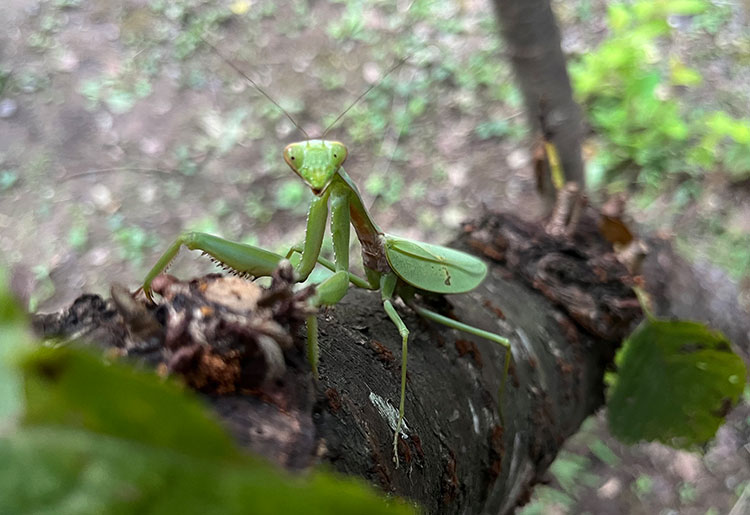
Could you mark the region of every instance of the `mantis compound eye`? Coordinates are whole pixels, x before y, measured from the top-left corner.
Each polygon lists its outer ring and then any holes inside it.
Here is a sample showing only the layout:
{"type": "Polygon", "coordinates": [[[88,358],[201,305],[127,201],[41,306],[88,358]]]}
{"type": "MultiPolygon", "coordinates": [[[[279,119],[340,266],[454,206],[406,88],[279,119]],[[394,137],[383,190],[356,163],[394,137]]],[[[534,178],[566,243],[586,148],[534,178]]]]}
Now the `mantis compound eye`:
{"type": "Polygon", "coordinates": [[[286,147],[284,151],[284,158],[287,163],[293,170],[297,171],[303,166],[304,156],[304,151],[297,145],[292,144],[286,147]]]}
{"type": "Polygon", "coordinates": [[[334,167],[337,168],[343,164],[346,159],[348,153],[346,146],[340,143],[336,142],[331,143],[332,150],[331,154],[334,167]]]}

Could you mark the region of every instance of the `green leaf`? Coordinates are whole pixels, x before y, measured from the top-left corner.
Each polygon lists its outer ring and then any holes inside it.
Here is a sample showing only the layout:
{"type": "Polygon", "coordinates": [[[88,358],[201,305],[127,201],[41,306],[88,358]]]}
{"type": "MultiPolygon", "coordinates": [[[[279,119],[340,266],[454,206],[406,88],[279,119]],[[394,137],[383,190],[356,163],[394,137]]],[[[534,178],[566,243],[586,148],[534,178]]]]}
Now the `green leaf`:
{"type": "Polygon", "coordinates": [[[412,513],[406,505],[394,503],[389,505],[368,489],[356,482],[322,474],[305,479],[286,477],[260,461],[230,464],[217,460],[202,459],[173,451],[75,429],[49,427],[31,429],[0,442],[0,513],[72,515],[181,514],[271,515],[281,513],[330,514],[398,514],[412,513]]]}
{"type": "Polygon", "coordinates": [[[710,6],[709,2],[702,0],[670,0],[667,5],[667,9],[671,14],[688,15],[693,15],[702,13],[710,6]]]}
{"type": "Polygon", "coordinates": [[[608,9],[608,23],[614,33],[622,32],[626,27],[630,25],[632,17],[630,12],[625,5],[618,3],[611,4],[608,9]]]}
{"type": "Polygon", "coordinates": [[[279,187],[278,187],[274,204],[278,209],[287,210],[293,209],[301,204],[305,199],[306,187],[296,178],[283,181],[279,187]]]}
{"type": "Polygon", "coordinates": [[[676,59],[670,59],[670,65],[671,81],[673,85],[692,86],[700,84],[702,80],[701,74],[696,70],[687,66],[683,63],[676,59]]]}
{"type": "Polygon", "coordinates": [[[724,159],[727,170],[732,174],[735,179],[742,180],[750,177],[750,145],[745,145],[735,144],[730,146],[726,153],[725,159],[724,159]]]}
{"type": "Polygon", "coordinates": [[[560,484],[563,489],[570,494],[575,494],[581,485],[581,479],[590,465],[588,458],[563,451],[557,457],[550,467],[550,472],[560,484]]]}
{"type": "Polygon", "coordinates": [[[731,134],[735,125],[735,120],[728,114],[723,111],[716,111],[706,118],[706,126],[712,131],[723,136],[731,134]]]}
{"type": "Polygon", "coordinates": [[[746,380],[746,370],[743,361],[731,349],[728,340],[719,332],[710,330],[700,323],[684,321],[645,320],[624,343],[616,358],[618,370],[608,403],[609,421],[613,434],[626,443],[656,440],[677,447],[686,447],[704,443],[712,438],[731,406],[738,401],[746,380]]]}
{"type": "Polygon", "coordinates": [[[396,501],[386,504],[381,497],[358,481],[316,471],[302,477],[292,477],[241,452],[199,402],[172,383],[161,380],[152,373],[138,372],[118,363],[105,363],[97,357],[78,348],[36,348],[21,363],[26,389],[26,424],[0,442],[0,513],[98,514],[258,514],[295,513],[317,514],[340,513],[367,514],[411,513],[409,507],[396,501]]]}
{"type": "Polygon", "coordinates": [[[123,114],[129,112],[133,107],[135,105],[136,99],[130,92],[113,88],[109,93],[105,100],[108,107],[114,114],[123,114]]]}
{"type": "Polygon", "coordinates": [[[0,191],[4,191],[8,190],[14,186],[17,182],[19,178],[17,171],[9,169],[4,170],[0,170],[0,191]]]}
{"type": "Polygon", "coordinates": [[[23,407],[22,384],[22,379],[15,365],[15,360],[20,352],[30,344],[31,339],[26,313],[20,308],[19,304],[9,291],[6,270],[0,267],[0,430],[4,429],[5,424],[12,423],[20,413],[23,407]]]}
{"type": "Polygon", "coordinates": [[[23,359],[22,368],[24,374],[27,405],[24,420],[25,425],[58,425],[74,427],[174,450],[201,457],[230,458],[235,456],[235,446],[221,427],[207,415],[205,409],[196,398],[189,397],[174,383],[160,380],[153,373],[132,371],[130,367],[117,363],[104,365],[99,357],[69,348],[43,348],[36,349],[23,359]]]}

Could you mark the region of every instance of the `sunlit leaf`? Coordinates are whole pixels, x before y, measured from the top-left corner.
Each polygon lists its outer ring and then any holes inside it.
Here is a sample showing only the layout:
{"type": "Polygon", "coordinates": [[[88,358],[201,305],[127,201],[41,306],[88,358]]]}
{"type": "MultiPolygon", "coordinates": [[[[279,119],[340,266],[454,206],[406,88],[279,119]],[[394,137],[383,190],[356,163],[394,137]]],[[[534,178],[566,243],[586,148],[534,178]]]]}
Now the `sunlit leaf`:
{"type": "Polygon", "coordinates": [[[671,14],[688,15],[695,15],[704,12],[709,7],[709,3],[705,0],[670,0],[667,5],[667,9],[671,14]]]}
{"type": "Polygon", "coordinates": [[[233,14],[240,15],[246,14],[249,10],[252,5],[250,1],[244,0],[236,0],[230,5],[230,9],[233,14]]]}
{"type": "Polygon", "coordinates": [[[619,32],[625,29],[630,24],[631,18],[630,12],[626,6],[622,4],[611,4],[608,9],[608,17],[609,25],[614,32],[619,32]]]}
{"type": "Polygon", "coordinates": [[[701,83],[702,79],[700,72],[687,66],[683,63],[676,59],[671,59],[670,63],[671,81],[673,85],[693,86],[701,83]]]}

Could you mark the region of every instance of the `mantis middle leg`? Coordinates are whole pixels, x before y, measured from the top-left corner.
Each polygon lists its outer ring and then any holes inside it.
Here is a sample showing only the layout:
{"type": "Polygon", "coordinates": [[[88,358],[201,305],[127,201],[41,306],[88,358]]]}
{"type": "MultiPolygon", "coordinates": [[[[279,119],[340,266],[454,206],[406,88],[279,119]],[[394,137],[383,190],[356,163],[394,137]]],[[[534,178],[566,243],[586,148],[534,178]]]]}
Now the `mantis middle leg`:
{"type": "Polygon", "coordinates": [[[397,468],[399,464],[398,451],[398,440],[404,418],[407,369],[407,356],[409,331],[405,324],[392,304],[392,300],[399,277],[392,273],[388,273],[381,277],[381,293],[384,309],[391,320],[396,326],[402,339],[401,390],[400,388],[399,416],[397,426],[395,430],[393,444],[394,461],[397,468]]]}

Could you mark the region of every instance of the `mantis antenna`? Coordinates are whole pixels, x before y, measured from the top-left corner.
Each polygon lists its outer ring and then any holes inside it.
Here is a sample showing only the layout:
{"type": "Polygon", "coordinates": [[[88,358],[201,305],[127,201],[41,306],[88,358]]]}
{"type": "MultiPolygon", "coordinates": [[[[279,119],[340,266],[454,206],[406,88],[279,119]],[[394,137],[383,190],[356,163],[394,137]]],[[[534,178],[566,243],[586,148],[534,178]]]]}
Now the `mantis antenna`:
{"type": "Polygon", "coordinates": [[[408,55],[397,62],[376,82],[371,85],[352,102],[324,131],[320,139],[324,139],[327,134],[345,115],[375,87],[379,85],[385,78],[402,65],[409,59],[408,55]]]}
{"type": "Polygon", "coordinates": [[[208,46],[227,64],[231,67],[252,85],[267,99],[280,110],[307,139],[311,139],[306,132],[282,106],[275,100],[239,67],[226,57],[212,44],[203,37],[199,36],[202,41],[208,46]]]}
{"type": "MultiPolygon", "coordinates": [[[[214,53],[218,56],[246,80],[259,92],[283,113],[292,123],[307,139],[311,139],[307,133],[282,106],[241,69],[228,58],[223,55],[216,47],[204,38],[199,36],[202,42],[212,49],[214,53]]],[[[352,102],[325,130],[320,138],[324,139],[327,134],[353,107],[365,97],[388,76],[406,62],[410,56],[406,56],[398,61],[376,82],[371,85],[352,102]]]]}
{"type": "MultiPolygon", "coordinates": [[[[398,148],[399,142],[404,131],[399,128],[396,132],[395,137],[388,136],[393,133],[389,130],[384,137],[380,147],[379,156],[372,168],[373,172],[378,169],[383,170],[383,175],[387,175],[389,171],[390,167],[393,162],[395,154],[398,148]],[[388,152],[390,152],[390,156],[387,160],[384,170],[382,165],[383,159],[383,150],[386,145],[388,145],[388,152]]],[[[375,195],[370,204],[369,209],[371,212],[381,194],[375,195]]],[[[405,113],[408,107],[408,94],[401,107],[402,113],[405,113]]],[[[416,70],[408,81],[411,82],[416,74],[416,70]]]]}

